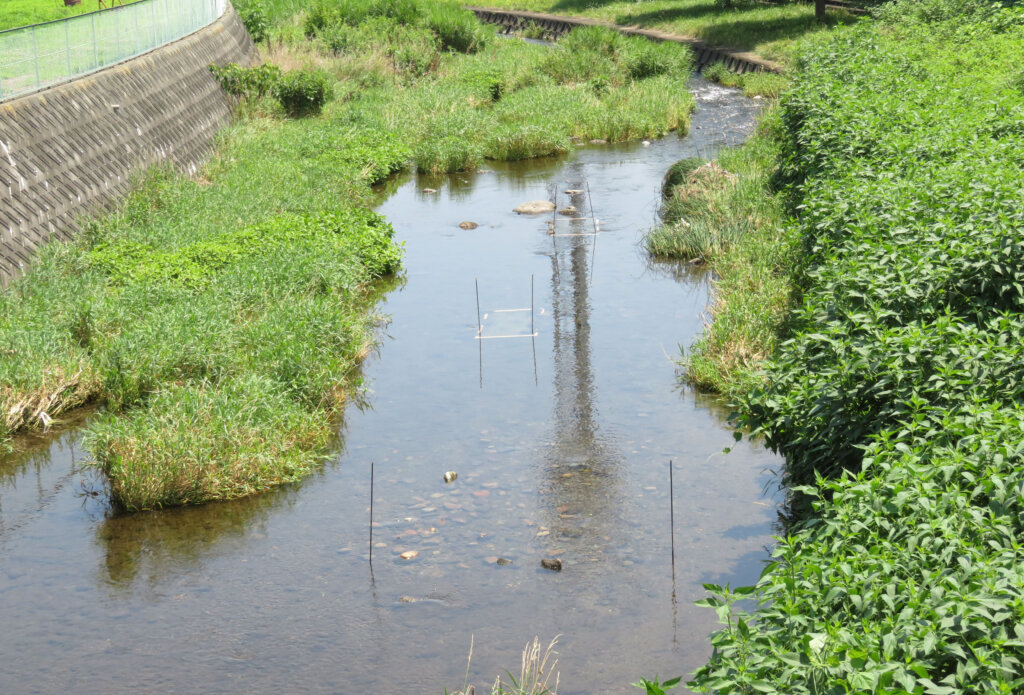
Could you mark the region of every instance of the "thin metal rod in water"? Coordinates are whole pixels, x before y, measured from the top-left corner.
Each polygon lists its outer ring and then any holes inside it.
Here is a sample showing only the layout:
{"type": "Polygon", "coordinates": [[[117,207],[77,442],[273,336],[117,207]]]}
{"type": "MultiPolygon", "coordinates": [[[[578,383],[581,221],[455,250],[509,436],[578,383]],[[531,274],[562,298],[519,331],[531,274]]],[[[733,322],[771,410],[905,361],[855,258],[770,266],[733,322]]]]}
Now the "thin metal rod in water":
{"type": "Polygon", "coordinates": [[[596,258],[596,246],[598,234],[598,230],[596,216],[594,209],[589,185],[589,181],[585,182],[587,193],[588,204],[590,207],[591,219],[593,223],[594,233],[592,248],[592,256],[590,266],[589,280],[592,284],[593,280],[594,265],[596,258]]]}
{"type": "Polygon", "coordinates": [[[478,322],[478,336],[482,335],[482,325],[480,308],[479,291],[479,285],[478,280],[479,279],[475,278],[476,295],[476,299],[478,322]]]}
{"type": "Polygon", "coordinates": [[[672,572],[673,582],[675,579],[675,563],[674,540],[674,503],[673,480],[673,463],[671,459],[669,463],[670,485],[670,525],[671,529],[670,533],[671,543],[671,556],[672,572]]]}
{"type": "Polygon", "coordinates": [[[373,535],[373,512],[374,490],[374,462],[371,461],[370,499],[370,514],[369,537],[369,564],[372,576],[373,569],[372,565],[373,535]]]}
{"type": "Polygon", "coordinates": [[[531,305],[530,309],[531,315],[531,334],[535,334],[534,315],[534,276],[535,275],[531,274],[531,305]]]}
{"type": "Polygon", "coordinates": [[[598,233],[596,214],[593,204],[592,197],[590,190],[589,181],[587,181],[586,184],[588,203],[591,213],[590,217],[592,221],[595,235],[598,233]]]}

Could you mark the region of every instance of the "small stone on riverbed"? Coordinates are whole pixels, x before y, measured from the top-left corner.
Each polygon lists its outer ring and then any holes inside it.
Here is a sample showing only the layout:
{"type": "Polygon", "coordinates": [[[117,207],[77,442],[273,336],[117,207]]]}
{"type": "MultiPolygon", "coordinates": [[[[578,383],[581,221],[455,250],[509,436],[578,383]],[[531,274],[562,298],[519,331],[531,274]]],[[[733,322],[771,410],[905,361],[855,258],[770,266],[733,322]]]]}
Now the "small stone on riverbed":
{"type": "Polygon", "coordinates": [[[538,214],[553,211],[556,207],[554,203],[546,200],[535,200],[520,205],[512,210],[515,212],[521,214],[538,214]]]}
{"type": "Polygon", "coordinates": [[[450,484],[456,480],[458,476],[457,472],[452,471],[448,471],[444,473],[443,479],[446,484],[450,484]]]}
{"type": "Polygon", "coordinates": [[[577,208],[571,205],[570,205],[558,211],[561,215],[569,216],[572,215],[576,215],[578,212],[577,208]]]}
{"type": "Polygon", "coordinates": [[[403,560],[410,560],[414,559],[419,555],[419,551],[415,550],[410,550],[402,553],[398,556],[403,560]]]}
{"type": "Polygon", "coordinates": [[[477,223],[470,221],[463,221],[458,225],[461,229],[468,230],[476,229],[479,225],[477,223]]]}
{"type": "Polygon", "coordinates": [[[561,571],[562,567],[562,563],[560,559],[556,558],[542,558],[540,563],[542,568],[553,571],[561,571]]]}
{"type": "Polygon", "coordinates": [[[423,193],[432,194],[433,194],[437,193],[437,190],[432,188],[423,188],[422,191],[423,193]]]}

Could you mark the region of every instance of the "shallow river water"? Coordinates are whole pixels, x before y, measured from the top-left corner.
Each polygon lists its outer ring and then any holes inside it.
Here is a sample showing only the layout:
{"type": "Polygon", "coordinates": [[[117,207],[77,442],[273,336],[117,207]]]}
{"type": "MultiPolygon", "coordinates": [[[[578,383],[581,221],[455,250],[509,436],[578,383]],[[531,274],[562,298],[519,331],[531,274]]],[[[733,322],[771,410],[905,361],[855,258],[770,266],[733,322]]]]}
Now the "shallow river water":
{"type": "Polygon", "coordinates": [[[698,79],[693,86],[699,102],[690,136],[617,146],[588,146],[566,158],[492,166],[493,172],[405,181],[380,207],[406,245],[405,281],[381,303],[390,320],[378,354],[365,364],[366,406],[349,408],[343,427],[344,448],[315,478],[268,494],[230,503],[120,517],[110,515],[73,430],[35,442],[28,452],[0,461],[0,693],[431,693],[462,687],[471,637],[475,646],[468,679],[480,688],[507,668],[518,674],[520,651],[536,635],[546,642],[557,635],[562,694],[639,692],[628,685],[642,676],[666,678],[688,672],[707,658],[715,614],[692,606],[704,582],[751,584],[766,560],[777,500],[768,493],[777,458],[745,442],[722,454],[734,441],[716,404],[678,385],[674,357],[699,333],[710,290],[705,273],[648,261],[639,240],[655,220],[661,177],[673,162],[742,139],[751,127],[758,104],[698,79]],[[575,220],[549,215],[519,216],[511,208],[553,192],[579,209],[575,220]],[[375,463],[373,571],[367,561],[371,461],[375,463]],[[672,572],[668,460],[674,460],[675,580],[672,572]],[[540,568],[543,556],[562,559],[561,573],[540,568]],[[590,188],[592,211],[585,193],[568,198],[563,191],[590,188]],[[459,473],[453,484],[443,482],[446,470],[459,473]]]}

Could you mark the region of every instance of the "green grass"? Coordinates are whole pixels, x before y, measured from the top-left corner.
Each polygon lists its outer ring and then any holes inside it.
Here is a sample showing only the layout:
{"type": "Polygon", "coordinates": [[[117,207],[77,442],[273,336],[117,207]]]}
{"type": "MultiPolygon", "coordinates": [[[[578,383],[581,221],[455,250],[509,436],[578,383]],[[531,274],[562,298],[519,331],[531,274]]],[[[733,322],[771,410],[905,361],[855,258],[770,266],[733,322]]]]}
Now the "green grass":
{"type": "Polygon", "coordinates": [[[709,264],[715,279],[709,322],[700,338],[684,353],[685,380],[702,390],[717,392],[733,400],[761,382],[758,373],[767,358],[776,351],[795,290],[791,276],[799,255],[793,230],[786,226],[782,201],[769,189],[768,180],[780,151],[772,130],[773,116],[766,117],[756,135],[741,148],[721,151],[717,161],[683,160],[670,170],[663,192],[666,198],[662,225],[649,233],[645,240],[649,254],[709,264]]]}
{"type": "Polygon", "coordinates": [[[84,0],[78,5],[68,7],[64,5],[63,0],[5,0],[0,7],[0,31],[64,18],[99,9],[96,0],[84,0]]]}
{"type": "MultiPolygon", "coordinates": [[[[803,37],[828,32],[815,22],[813,5],[801,3],[769,5],[752,2],[737,2],[734,7],[726,8],[714,0],[646,0],[640,3],[629,0],[494,0],[483,5],[491,7],[590,17],[621,25],[654,28],[704,40],[715,45],[753,52],[767,59],[790,65],[796,45],[803,37]]],[[[853,21],[853,16],[841,11],[829,11],[829,26],[853,21]]]]}
{"type": "Polygon", "coordinates": [[[387,222],[369,210],[377,194],[370,187],[410,165],[427,172],[471,170],[488,158],[517,159],[562,153],[591,136],[615,140],[649,137],[686,126],[694,101],[684,86],[693,59],[685,47],[658,47],[605,30],[582,32],[554,51],[517,41],[498,41],[466,11],[427,3],[366,3],[361,22],[328,21],[306,37],[307,13],[279,21],[265,52],[284,71],[311,68],[328,77],[334,97],[319,114],[290,118],[263,79],[246,80],[245,70],[228,71],[242,95],[237,122],[222,133],[212,159],[195,180],[159,168],[145,176],[117,212],[92,221],[74,243],[47,245],[28,274],[0,296],[0,411],[0,440],[25,428],[38,428],[87,401],[105,405],[104,414],[87,426],[84,439],[97,464],[108,476],[112,501],[125,510],[146,509],[237,497],[303,478],[324,460],[346,400],[359,391],[358,363],[374,345],[376,283],[398,270],[400,255],[387,222]]]}
{"type": "MultiPolygon", "coordinates": [[[[757,226],[768,244],[761,254],[781,253],[780,276],[799,292],[799,304],[777,325],[786,335],[737,395],[741,421],[787,458],[782,477],[799,504],[757,587],[738,589],[707,585],[713,596],[701,603],[716,609],[725,627],[712,638],[714,653],[689,686],[700,693],[1016,693],[1024,690],[1024,528],[1021,495],[1024,485],[1022,342],[1024,338],[1024,193],[1019,184],[1024,155],[1019,57],[1024,49],[1024,10],[956,0],[906,0],[885,11],[882,22],[860,25],[808,44],[768,132],[773,153],[752,177],[782,205],[778,223],[757,226]],[[757,600],[753,614],[738,609],[736,600],[757,600]]],[[[761,320],[739,314],[735,325],[715,317],[714,330],[741,331],[761,320]]],[[[721,285],[742,281],[749,273],[720,266],[721,285]]],[[[757,139],[740,158],[761,159],[757,139]]]]}
{"type": "Polygon", "coordinates": [[[781,95],[790,79],[785,75],[762,71],[758,71],[740,74],[729,71],[721,62],[706,66],[702,71],[702,77],[727,87],[731,87],[741,89],[746,97],[764,97],[775,98],[781,95]]]}

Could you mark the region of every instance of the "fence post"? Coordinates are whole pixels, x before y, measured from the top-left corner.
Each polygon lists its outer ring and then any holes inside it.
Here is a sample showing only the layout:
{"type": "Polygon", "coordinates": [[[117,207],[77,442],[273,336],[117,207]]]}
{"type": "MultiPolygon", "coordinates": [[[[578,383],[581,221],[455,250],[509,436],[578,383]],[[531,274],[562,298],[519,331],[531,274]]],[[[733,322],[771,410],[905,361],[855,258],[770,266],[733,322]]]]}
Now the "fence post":
{"type": "Polygon", "coordinates": [[[153,46],[156,47],[159,43],[158,38],[156,17],[155,2],[157,0],[149,0],[150,13],[151,19],[151,24],[153,28],[153,46]]]}
{"type": "Polygon", "coordinates": [[[69,21],[64,21],[65,35],[65,45],[67,69],[67,76],[72,78],[72,68],[70,50],[69,27],[69,21]]]}
{"type": "Polygon", "coordinates": [[[98,44],[96,32],[96,14],[91,14],[92,35],[93,41],[94,62],[92,67],[96,68],[99,64],[98,51],[98,44]]]}
{"type": "Polygon", "coordinates": [[[37,45],[36,29],[33,25],[32,30],[32,34],[33,52],[36,81],[36,86],[40,85],[39,59],[37,45]]]}
{"type": "Polygon", "coordinates": [[[114,15],[115,33],[115,44],[116,56],[115,60],[119,60],[122,56],[121,53],[119,21],[119,9],[113,8],[109,11],[114,15]]]}

